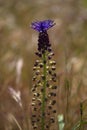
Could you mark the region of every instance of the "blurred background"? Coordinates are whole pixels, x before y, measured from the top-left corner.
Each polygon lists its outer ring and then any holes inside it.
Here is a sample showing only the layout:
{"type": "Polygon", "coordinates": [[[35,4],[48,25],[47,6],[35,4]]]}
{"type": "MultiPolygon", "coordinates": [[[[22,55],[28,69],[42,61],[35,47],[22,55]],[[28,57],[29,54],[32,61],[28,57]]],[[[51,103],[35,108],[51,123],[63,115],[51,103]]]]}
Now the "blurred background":
{"type": "Polygon", "coordinates": [[[58,114],[65,114],[64,105],[65,90],[64,86],[66,77],[70,85],[70,108],[69,115],[70,121],[68,128],[71,129],[74,124],[79,118],[79,102],[86,100],[87,96],[87,38],[87,0],[0,0],[0,130],[27,130],[31,130],[30,119],[31,115],[30,114],[31,90],[32,86],[33,66],[34,63],[37,58],[35,54],[37,49],[37,45],[38,33],[31,29],[30,25],[32,21],[40,20],[51,19],[55,21],[56,25],[48,31],[49,36],[52,47],[55,54],[54,58],[57,63],[57,73],[59,90],[58,97],[58,114]],[[73,120],[73,114],[75,115],[73,120]]]}

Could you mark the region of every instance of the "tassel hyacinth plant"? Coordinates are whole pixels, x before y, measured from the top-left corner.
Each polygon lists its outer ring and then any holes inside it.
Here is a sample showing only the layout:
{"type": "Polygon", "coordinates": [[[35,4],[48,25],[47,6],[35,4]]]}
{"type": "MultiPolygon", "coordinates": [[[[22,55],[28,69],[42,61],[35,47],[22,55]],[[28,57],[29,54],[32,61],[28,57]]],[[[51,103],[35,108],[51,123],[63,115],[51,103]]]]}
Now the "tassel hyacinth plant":
{"type": "Polygon", "coordinates": [[[52,20],[43,20],[45,21],[40,21],[32,22],[31,26],[32,28],[33,29],[39,32],[38,43],[38,50],[35,54],[38,56],[38,60],[36,60],[36,61],[33,68],[33,79],[32,95],[33,93],[32,102],[32,115],[31,119],[32,123],[32,126],[34,130],[53,130],[55,129],[55,125],[57,116],[56,113],[57,113],[56,108],[56,95],[57,91],[56,80],[56,72],[55,74],[56,66],[55,68],[56,63],[53,59],[53,56],[54,54],[51,48],[51,45],[49,41],[49,37],[47,31],[47,30],[55,25],[54,21],[52,20]]]}

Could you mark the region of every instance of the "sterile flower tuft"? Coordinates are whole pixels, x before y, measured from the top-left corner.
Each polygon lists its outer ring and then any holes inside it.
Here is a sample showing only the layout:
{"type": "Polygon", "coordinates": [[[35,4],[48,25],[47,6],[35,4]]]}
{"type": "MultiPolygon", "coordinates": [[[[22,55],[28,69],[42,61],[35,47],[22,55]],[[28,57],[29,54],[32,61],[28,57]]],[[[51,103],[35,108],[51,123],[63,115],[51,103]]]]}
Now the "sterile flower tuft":
{"type": "Polygon", "coordinates": [[[42,32],[47,30],[55,25],[54,21],[52,20],[43,20],[45,21],[40,21],[32,22],[31,25],[32,28],[39,32],[42,32]]]}

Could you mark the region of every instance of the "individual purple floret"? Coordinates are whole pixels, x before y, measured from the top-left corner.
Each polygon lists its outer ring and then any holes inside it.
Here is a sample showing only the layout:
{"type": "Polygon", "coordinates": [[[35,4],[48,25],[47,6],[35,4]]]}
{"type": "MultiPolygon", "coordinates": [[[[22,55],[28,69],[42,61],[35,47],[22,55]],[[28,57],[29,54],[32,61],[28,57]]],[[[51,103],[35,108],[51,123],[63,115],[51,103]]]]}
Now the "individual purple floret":
{"type": "Polygon", "coordinates": [[[53,20],[43,20],[45,21],[40,21],[32,22],[31,25],[32,29],[34,29],[39,32],[43,32],[54,26],[55,24],[53,20]]]}

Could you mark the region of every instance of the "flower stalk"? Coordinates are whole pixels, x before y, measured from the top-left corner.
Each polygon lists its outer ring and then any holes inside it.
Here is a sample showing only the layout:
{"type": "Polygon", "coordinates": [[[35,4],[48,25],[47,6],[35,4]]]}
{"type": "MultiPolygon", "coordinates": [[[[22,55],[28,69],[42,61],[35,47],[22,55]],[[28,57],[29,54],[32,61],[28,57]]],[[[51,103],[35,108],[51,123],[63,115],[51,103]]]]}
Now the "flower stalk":
{"type": "Polygon", "coordinates": [[[42,57],[43,57],[43,74],[44,76],[43,89],[42,102],[42,130],[44,130],[45,123],[44,118],[45,109],[45,105],[46,93],[46,79],[47,71],[46,66],[46,62],[45,63],[44,61],[46,61],[46,54],[45,52],[42,57]]]}

